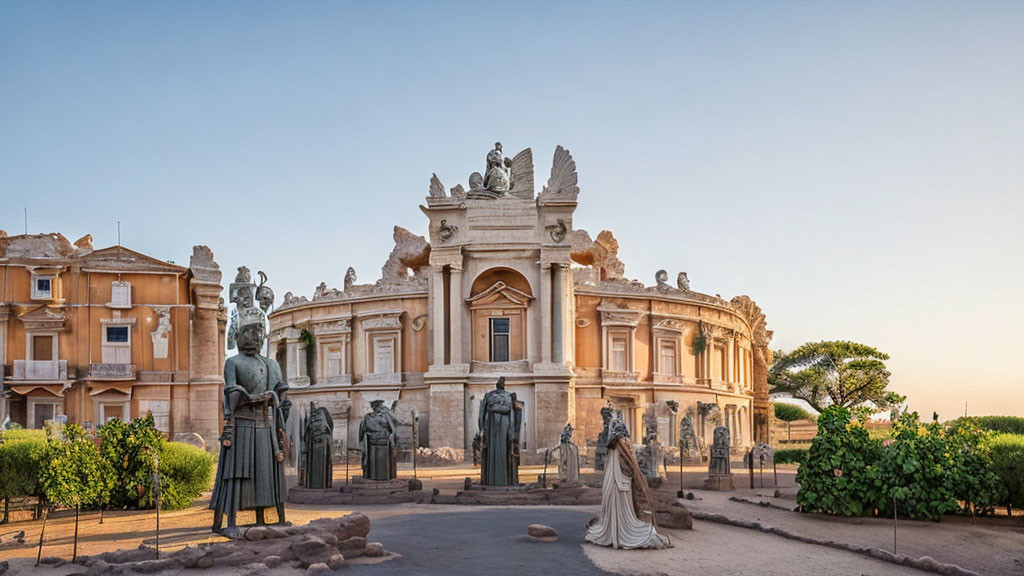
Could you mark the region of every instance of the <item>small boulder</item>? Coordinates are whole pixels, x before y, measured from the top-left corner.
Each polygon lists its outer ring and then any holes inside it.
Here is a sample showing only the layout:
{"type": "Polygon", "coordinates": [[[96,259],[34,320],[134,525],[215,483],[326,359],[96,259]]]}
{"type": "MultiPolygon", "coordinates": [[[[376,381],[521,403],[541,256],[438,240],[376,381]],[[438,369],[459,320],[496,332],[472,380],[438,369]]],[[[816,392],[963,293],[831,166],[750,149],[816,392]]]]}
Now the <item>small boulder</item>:
{"type": "Polygon", "coordinates": [[[66,561],[60,558],[56,557],[42,557],[39,561],[40,564],[53,566],[55,567],[65,565],[66,561]]]}
{"type": "Polygon", "coordinates": [[[346,558],[355,558],[363,555],[367,542],[365,537],[359,536],[355,536],[341,542],[338,546],[342,555],[346,558]]]}
{"type": "Polygon", "coordinates": [[[308,567],[314,564],[323,563],[326,567],[326,563],[337,550],[327,545],[322,539],[310,535],[306,535],[300,540],[294,543],[290,546],[290,550],[298,560],[302,562],[302,565],[308,567]]]}
{"type": "Polygon", "coordinates": [[[688,510],[680,504],[676,503],[668,507],[668,510],[662,510],[657,513],[657,523],[659,527],[674,529],[683,529],[688,530],[692,529],[692,518],[688,510]]]}
{"type": "Polygon", "coordinates": [[[371,542],[366,544],[364,551],[364,555],[368,557],[380,557],[385,554],[385,550],[382,544],[378,542],[371,542]]]}
{"type": "Polygon", "coordinates": [[[421,480],[417,478],[410,478],[408,485],[410,491],[417,491],[422,490],[423,484],[421,480]]]}
{"type": "Polygon", "coordinates": [[[315,576],[330,574],[332,571],[330,567],[324,562],[320,562],[309,565],[306,571],[306,575],[315,576]]]}
{"type": "Polygon", "coordinates": [[[0,575],[1,575],[7,572],[9,568],[9,564],[8,561],[4,560],[5,561],[0,561],[0,575]]]}
{"type": "Polygon", "coordinates": [[[550,542],[557,540],[558,536],[557,531],[549,526],[538,524],[533,524],[528,527],[528,533],[531,538],[541,541],[550,542]]]}
{"type": "Polygon", "coordinates": [[[263,559],[263,564],[265,564],[268,568],[273,569],[279,567],[283,563],[283,559],[279,556],[275,555],[269,555],[263,559]]]}
{"type": "Polygon", "coordinates": [[[345,566],[346,561],[345,557],[341,554],[335,554],[330,557],[327,563],[328,567],[332,570],[338,570],[345,566]]]}
{"type": "Polygon", "coordinates": [[[365,537],[369,534],[370,528],[370,520],[366,515],[359,513],[355,513],[344,517],[341,522],[341,527],[334,532],[340,542],[356,536],[365,537]]]}
{"type": "Polygon", "coordinates": [[[254,576],[267,573],[268,569],[268,566],[261,562],[257,562],[244,565],[242,568],[243,573],[247,576],[254,576]]]}
{"type": "Polygon", "coordinates": [[[255,541],[263,540],[271,536],[268,528],[264,526],[256,526],[250,528],[244,532],[244,540],[255,541]]]}

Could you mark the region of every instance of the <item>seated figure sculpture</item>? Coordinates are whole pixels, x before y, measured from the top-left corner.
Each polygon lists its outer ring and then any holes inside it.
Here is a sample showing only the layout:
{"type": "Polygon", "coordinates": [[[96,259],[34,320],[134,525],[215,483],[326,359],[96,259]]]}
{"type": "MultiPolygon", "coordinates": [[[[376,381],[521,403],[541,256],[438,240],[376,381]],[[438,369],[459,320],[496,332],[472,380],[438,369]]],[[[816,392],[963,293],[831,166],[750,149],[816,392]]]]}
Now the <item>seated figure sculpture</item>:
{"type": "Polygon", "coordinates": [[[608,432],[608,453],[602,487],[601,513],[587,529],[585,540],[590,543],[624,549],[661,548],[671,546],[669,538],[658,533],[654,524],[655,520],[651,497],[647,483],[634,456],[626,426],[621,420],[615,419],[610,423],[608,432]]]}
{"type": "Polygon", "coordinates": [[[358,431],[362,449],[362,460],[363,478],[367,480],[385,481],[395,479],[397,475],[397,421],[389,409],[383,405],[385,401],[378,399],[371,402],[372,411],[364,416],[358,431]]]}

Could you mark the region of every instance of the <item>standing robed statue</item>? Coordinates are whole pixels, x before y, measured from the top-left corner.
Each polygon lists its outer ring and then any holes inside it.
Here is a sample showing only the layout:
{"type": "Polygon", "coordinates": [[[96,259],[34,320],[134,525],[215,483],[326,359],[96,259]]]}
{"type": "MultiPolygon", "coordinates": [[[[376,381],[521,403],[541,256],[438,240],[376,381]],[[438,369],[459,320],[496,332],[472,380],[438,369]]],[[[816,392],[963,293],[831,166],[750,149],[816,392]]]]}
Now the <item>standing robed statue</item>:
{"type": "Polygon", "coordinates": [[[358,435],[361,443],[363,478],[367,480],[387,481],[397,478],[397,455],[398,450],[397,439],[397,420],[391,410],[384,406],[384,400],[377,399],[370,402],[372,411],[365,415],[359,427],[358,435]]]}
{"type": "Polygon", "coordinates": [[[300,476],[300,483],[304,488],[321,489],[331,488],[333,477],[333,436],[334,426],[333,419],[326,407],[318,406],[313,403],[310,412],[305,419],[301,430],[302,472],[300,476]]]}
{"type": "Polygon", "coordinates": [[[496,389],[489,391],[481,401],[478,424],[480,431],[481,455],[481,485],[510,486],[518,484],[519,443],[519,430],[522,420],[522,404],[516,400],[515,396],[505,390],[505,377],[500,377],[496,384],[496,389]]]}
{"type": "Polygon", "coordinates": [[[240,354],[227,359],[224,370],[223,413],[225,423],[221,438],[220,456],[210,508],[215,511],[213,530],[231,538],[239,537],[236,519],[238,510],[255,510],[257,524],[265,524],[264,509],[276,507],[278,523],[285,523],[284,504],[287,492],[284,467],[286,444],[284,429],[291,403],[286,397],[288,386],[283,380],[281,368],[276,361],[261,355],[266,332],[265,315],[255,303],[254,295],[256,287],[251,281],[248,269],[243,267],[230,287],[231,301],[237,305],[237,332],[236,341],[240,354]],[[226,515],[227,528],[220,528],[226,515]]]}

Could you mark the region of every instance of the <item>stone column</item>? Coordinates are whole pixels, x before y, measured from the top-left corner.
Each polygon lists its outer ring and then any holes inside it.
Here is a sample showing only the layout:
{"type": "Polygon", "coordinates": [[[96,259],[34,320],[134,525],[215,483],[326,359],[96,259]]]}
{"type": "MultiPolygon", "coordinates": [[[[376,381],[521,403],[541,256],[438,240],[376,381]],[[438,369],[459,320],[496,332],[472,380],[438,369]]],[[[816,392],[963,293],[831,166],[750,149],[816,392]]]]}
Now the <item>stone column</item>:
{"type": "Polygon", "coordinates": [[[538,306],[541,318],[541,362],[546,364],[551,362],[552,336],[552,314],[551,299],[552,295],[551,278],[551,263],[543,263],[541,266],[541,288],[541,296],[538,303],[538,306]]]}
{"type": "Polygon", "coordinates": [[[221,272],[213,257],[212,251],[204,246],[194,246],[190,264],[192,275],[190,289],[192,300],[192,317],[190,339],[190,358],[188,418],[192,431],[206,438],[208,447],[216,447],[215,439],[219,436],[220,428],[223,380],[223,365],[221,361],[221,339],[219,318],[221,311],[220,299],[223,288],[221,284],[221,272]]]}
{"type": "Polygon", "coordinates": [[[724,377],[730,384],[736,381],[735,358],[735,338],[731,338],[728,340],[727,353],[728,358],[727,363],[727,367],[728,373],[724,377]]]}
{"type": "Polygon", "coordinates": [[[8,306],[0,305],[0,422],[3,422],[8,413],[8,401],[6,396],[2,395],[3,390],[2,379],[7,376],[4,372],[4,368],[6,361],[7,339],[6,339],[9,310],[8,306]]]}
{"type": "Polygon", "coordinates": [[[439,366],[444,364],[445,356],[445,341],[444,334],[445,330],[444,307],[444,286],[442,266],[435,266],[431,274],[431,285],[433,309],[429,320],[432,325],[433,359],[433,364],[439,366]]]}
{"type": "Polygon", "coordinates": [[[553,344],[552,359],[554,363],[560,364],[564,362],[564,351],[565,347],[563,327],[564,323],[564,280],[565,276],[563,267],[559,265],[554,265],[554,276],[552,294],[552,336],[553,344]]]}
{"type": "Polygon", "coordinates": [[[462,271],[461,267],[451,266],[450,271],[449,293],[450,298],[449,302],[450,314],[450,364],[459,364],[463,363],[462,324],[463,307],[462,296],[462,271]]]}

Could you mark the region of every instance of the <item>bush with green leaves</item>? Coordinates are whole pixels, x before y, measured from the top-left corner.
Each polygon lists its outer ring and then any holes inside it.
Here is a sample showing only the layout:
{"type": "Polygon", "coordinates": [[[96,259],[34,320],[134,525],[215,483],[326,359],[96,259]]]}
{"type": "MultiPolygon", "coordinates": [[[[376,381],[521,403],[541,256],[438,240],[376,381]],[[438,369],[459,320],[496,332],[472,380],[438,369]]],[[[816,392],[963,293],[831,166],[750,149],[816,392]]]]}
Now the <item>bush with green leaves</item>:
{"type": "Polygon", "coordinates": [[[45,434],[39,430],[10,429],[0,433],[0,497],[6,501],[10,498],[42,496],[42,486],[39,476],[47,456],[47,447],[45,434]]]}
{"type": "Polygon", "coordinates": [[[103,457],[112,464],[117,474],[116,487],[111,495],[110,504],[112,508],[146,508],[155,506],[152,496],[152,481],[155,470],[155,456],[162,448],[165,442],[163,434],[156,428],[152,415],[127,422],[115,419],[101,426],[98,431],[101,442],[100,447],[103,457]]]}
{"type": "Polygon", "coordinates": [[[1024,417],[1008,416],[981,416],[976,419],[981,428],[995,432],[1024,435],[1024,417]]]}
{"type": "Polygon", "coordinates": [[[876,496],[871,476],[871,467],[880,459],[881,443],[871,438],[863,427],[851,421],[851,414],[848,409],[837,406],[829,406],[823,410],[818,419],[818,432],[798,470],[797,481],[801,487],[797,496],[797,501],[802,510],[854,516],[872,511],[876,496]]]}
{"type": "Polygon", "coordinates": [[[214,479],[216,459],[213,455],[197,447],[177,442],[166,442],[161,450],[159,466],[162,490],[161,506],[166,509],[180,509],[187,508],[205,491],[210,489],[214,479]]]}
{"type": "Polygon", "coordinates": [[[892,516],[894,504],[899,514],[916,519],[939,520],[943,514],[957,510],[958,504],[954,488],[956,462],[949,449],[944,430],[940,424],[934,422],[923,426],[916,412],[902,414],[894,424],[892,437],[884,442],[885,450],[873,474],[873,482],[878,494],[877,507],[882,515],[892,516]]]}
{"type": "Polygon", "coordinates": [[[986,443],[992,463],[992,470],[999,477],[1005,491],[1002,497],[1002,504],[1024,510],[1024,435],[1001,433],[989,438],[986,443]]]}
{"type": "Polygon", "coordinates": [[[802,448],[788,448],[784,449],[775,450],[774,457],[774,462],[777,464],[801,463],[808,454],[808,449],[802,448]]]}
{"type": "Polygon", "coordinates": [[[963,503],[964,511],[984,514],[993,512],[995,507],[1005,501],[1005,489],[999,476],[995,473],[991,456],[990,442],[995,433],[979,428],[976,418],[960,418],[949,425],[945,432],[948,446],[954,465],[949,472],[954,476],[952,482],[956,498],[963,503]]]}
{"type": "Polygon", "coordinates": [[[63,438],[50,438],[46,440],[47,447],[46,462],[41,471],[40,478],[45,498],[49,502],[73,508],[79,506],[87,508],[103,506],[107,503],[114,485],[115,476],[113,468],[102,456],[96,444],[78,424],[68,424],[63,431],[63,438]]]}

